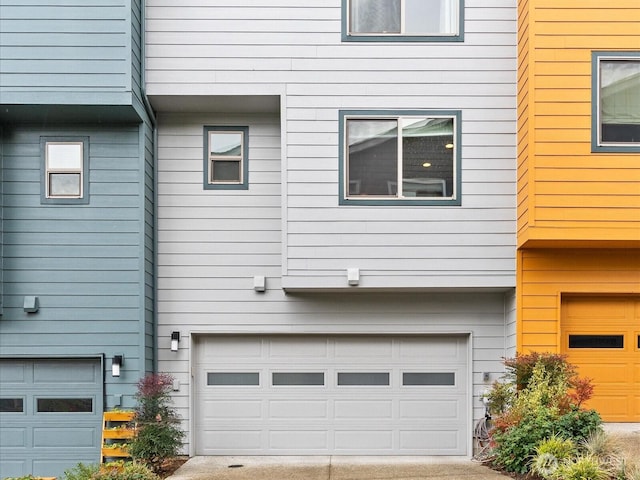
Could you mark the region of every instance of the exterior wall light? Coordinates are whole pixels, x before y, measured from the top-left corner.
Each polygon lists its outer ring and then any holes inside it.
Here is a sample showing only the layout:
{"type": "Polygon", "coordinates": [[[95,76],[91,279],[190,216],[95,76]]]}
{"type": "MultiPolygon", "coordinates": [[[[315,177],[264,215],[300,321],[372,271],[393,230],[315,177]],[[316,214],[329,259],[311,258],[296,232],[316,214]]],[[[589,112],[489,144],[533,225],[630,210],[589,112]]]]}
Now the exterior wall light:
{"type": "Polygon", "coordinates": [[[170,350],[173,352],[177,352],[180,338],[180,332],[178,331],[174,331],[171,333],[171,337],[170,350]]]}
{"type": "Polygon", "coordinates": [[[122,365],[123,367],[124,359],[124,355],[119,354],[121,355],[115,355],[112,359],[112,376],[115,377],[119,377],[120,375],[122,365]]]}

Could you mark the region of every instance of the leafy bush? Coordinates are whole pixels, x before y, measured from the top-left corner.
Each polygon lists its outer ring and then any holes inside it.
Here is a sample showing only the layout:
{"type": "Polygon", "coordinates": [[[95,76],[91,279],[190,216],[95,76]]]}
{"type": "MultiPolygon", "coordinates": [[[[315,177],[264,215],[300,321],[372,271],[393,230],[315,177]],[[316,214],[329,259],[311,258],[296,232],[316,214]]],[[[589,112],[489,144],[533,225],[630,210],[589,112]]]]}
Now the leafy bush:
{"type": "Polygon", "coordinates": [[[159,480],[159,478],[153,471],[143,464],[135,462],[127,462],[120,461],[106,463],[101,465],[97,464],[79,464],[73,468],[65,471],[63,479],[66,480],[159,480]]]}
{"type": "Polygon", "coordinates": [[[546,479],[550,479],[553,475],[559,466],[561,461],[571,458],[576,451],[576,446],[572,440],[565,439],[555,434],[538,444],[535,450],[535,455],[531,463],[531,471],[541,476],[546,479]]]}
{"type": "Polygon", "coordinates": [[[74,467],[70,469],[64,471],[64,480],[89,480],[99,473],[100,465],[96,464],[87,464],[79,463],[74,467]]]}
{"type": "MultiPolygon", "coordinates": [[[[509,381],[501,385],[495,384],[489,396],[490,404],[494,398],[497,411],[503,404],[505,409],[493,419],[494,428],[491,433],[493,459],[495,465],[509,472],[525,473],[529,470],[532,459],[536,458],[536,450],[542,442],[557,434],[560,439],[569,439],[577,443],[585,438],[600,425],[601,421],[597,412],[580,410],[580,404],[591,395],[590,381],[578,378],[574,368],[563,355],[533,353],[504,361],[507,368],[509,381]]],[[[545,461],[551,462],[550,456],[545,455],[545,459],[540,460],[543,470],[545,461]]]]}
{"type": "Polygon", "coordinates": [[[139,381],[136,396],[138,402],[135,412],[134,420],[137,424],[138,432],[127,448],[132,457],[142,461],[155,472],[160,472],[164,460],[178,455],[184,434],[179,425],[180,421],[171,404],[170,393],[174,378],[166,374],[149,374],[139,381]]]}
{"type": "Polygon", "coordinates": [[[510,472],[527,473],[529,461],[533,456],[539,443],[553,434],[554,426],[549,410],[543,406],[523,418],[517,425],[511,426],[503,430],[493,430],[492,439],[495,444],[493,451],[495,464],[510,472]]]}
{"type": "Polygon", "coordinates": [[[590,456],[580,456],[575,459],[562,462],[552,477],[557,480],[606,480],[610,478],[608,471],[601,466],[597,458],[590,456]]]}

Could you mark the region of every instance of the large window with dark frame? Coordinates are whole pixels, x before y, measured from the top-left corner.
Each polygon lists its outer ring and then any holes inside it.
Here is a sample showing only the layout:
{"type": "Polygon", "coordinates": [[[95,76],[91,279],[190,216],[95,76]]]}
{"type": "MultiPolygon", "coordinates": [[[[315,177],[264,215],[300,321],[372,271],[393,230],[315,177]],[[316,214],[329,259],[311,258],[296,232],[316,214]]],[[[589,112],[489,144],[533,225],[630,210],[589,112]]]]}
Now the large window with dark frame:
{"type": "Polygon", "coordinates": [[[342,139],[341,153],[342,163],[341,204],[377,203],[430,204],[459,204],[459,112],[412,111],[400,114],[381,112],[362,113],[347,111],[341,113],[342,139]]]}
{"type": "Polygon", "coordinates": [[[594,52],[593,59],[594,86],[593,91],[593,150],[612,151],[640,151],[640,52],[594,52]]]}

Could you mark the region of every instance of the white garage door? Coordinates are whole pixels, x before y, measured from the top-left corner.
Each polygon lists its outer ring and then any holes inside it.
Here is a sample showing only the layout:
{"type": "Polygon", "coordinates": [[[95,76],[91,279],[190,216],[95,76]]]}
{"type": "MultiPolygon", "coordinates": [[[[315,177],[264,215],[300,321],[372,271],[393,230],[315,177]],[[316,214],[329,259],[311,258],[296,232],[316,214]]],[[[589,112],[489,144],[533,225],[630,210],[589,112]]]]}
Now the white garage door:
{"type": "Polygon", "coordinates": [[[467,336],[359,337],[230,336],[200,339],[196,348],[197,395],[195,428],[196,455],[298,454],[349,454],[466,455],[469,426],[468,405],[467,336]]]}

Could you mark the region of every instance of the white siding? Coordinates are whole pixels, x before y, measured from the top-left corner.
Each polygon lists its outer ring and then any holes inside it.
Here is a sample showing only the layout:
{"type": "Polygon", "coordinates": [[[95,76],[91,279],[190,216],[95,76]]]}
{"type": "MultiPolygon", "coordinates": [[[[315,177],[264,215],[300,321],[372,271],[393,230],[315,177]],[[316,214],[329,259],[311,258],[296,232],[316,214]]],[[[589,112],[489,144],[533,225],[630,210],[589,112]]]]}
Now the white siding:
{"type": "MultiPolygon", "coordinates": [[[[205,98],[215,95],[239,95],[282,94],[283,228],[282,286],[289,289],[346,288],[346,268],[361,268],[361,288],[513,287],[515,279],[516,25],[515,0],[466,0],[464,43],[364,43],[341,42],[340,0],[316,0],[301,3],[289,0],[233,1],[210,2],[190,0],[177,6],[166,0],[149,0],[147,7],[147,90],[152,99],[167,95],[205,98]],[[441,109],[462,111],[462,205],[458,207],[338,206],[338,113],[339,109],[441,109]]],[[[278,215],[274,197],[266,195],[261,217],[265,231],[274,232],[267,224],[278,215]]],[[[268,187],[250,181],[249,193],[237,201],[248,202],[268,187]]],[[[226,221],[242,225],[247,219],[233,213],[226,221]]],[[[199,176],[197,171],[172,175],[173,180],[199,176]]],[[[184,183],[174,183],[175,194],[184,193],[184,183]]],[[[183,218],[176,205],[175,218],[183,218]]]]}

